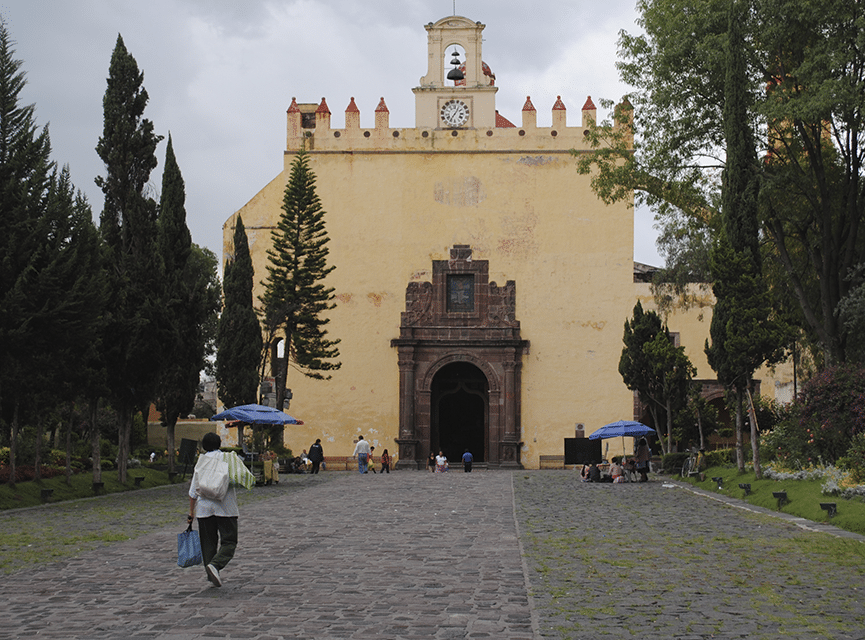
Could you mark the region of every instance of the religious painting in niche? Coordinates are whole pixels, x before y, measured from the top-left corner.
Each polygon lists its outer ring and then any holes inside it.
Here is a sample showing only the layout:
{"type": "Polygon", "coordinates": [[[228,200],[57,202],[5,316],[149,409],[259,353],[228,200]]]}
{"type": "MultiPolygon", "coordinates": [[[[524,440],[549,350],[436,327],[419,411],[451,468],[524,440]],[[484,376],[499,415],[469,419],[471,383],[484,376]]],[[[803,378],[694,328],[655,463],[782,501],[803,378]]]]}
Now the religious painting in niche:
{"type": "Polygon", "coordinates": [[[447,275],[447,312],[474,312],[474,274],[447,275]]]}

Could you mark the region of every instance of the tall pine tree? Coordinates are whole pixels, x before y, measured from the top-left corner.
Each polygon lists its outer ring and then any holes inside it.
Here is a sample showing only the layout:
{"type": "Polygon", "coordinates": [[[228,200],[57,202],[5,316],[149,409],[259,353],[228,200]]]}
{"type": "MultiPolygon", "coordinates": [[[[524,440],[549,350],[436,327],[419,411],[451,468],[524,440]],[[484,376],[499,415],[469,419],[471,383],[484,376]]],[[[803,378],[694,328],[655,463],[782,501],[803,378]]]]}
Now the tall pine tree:
{"type": "Polygon", "coordinates": [[[238,214],[233,237],[233,253],[225,264],[223,281],[224,307],[219,320],[217,339],[216,374],[218,395],[227,408],[256,402],[259,384],[259,367],[263,344],[260,324],[253,305],[254,272],[246,233],[242,219],[238,214]]]}
{"type": "Polygon", "coordinates": [[[174,471],[175,429],[178,418],[187,414],[193,409],[198,390],[201,371],[204,367],[208,344],[205,332],[209,317],[217,313],[219,296],[215,257],[209,262],[206,253],[195,251],[186,221],[185,198],[185,186],[169,134],[162,180],[162,190],[159,210],[157,247],[163,263],[163,309],[166,321],[160,342],[163,352],[163,360],[157,386],[156,401],[166,433],[169,456],[169,471],[174,471]]]}
{"type": "Polygon", "coordinates": [[[330,321],[324,314],[335,307],[332,287],[326,287],[323,281],[335,267],[327,265],[329,238],[325,229],[324,212],[315,188],[315,176],[309,165],[309,154],[303,149],[294,158],[289,181],[285,190],[281,217],[276,230],[272,232],[273,248],[269,250],[268,276],[261,299],[268,342],[264,347],[274,355],[273,341],[284,340],[284,357],[276,361],[277,405],[281,408],[283,402],[289,361],[305,375],[317,379],[330,379],[321,372],[339,369],[337,342],[327,337],[326,325],[330,321]]]}
{"type": "Polygon", "coordinates": [[[95,178],[105,197],[99,228],[106,245],[111,289],[104,340],[111,399],[118,416],[119,442],[119,480],[126,481],[133,417],[136,410],[146,411],[155,394],[155,385],[161,363],[160,333],[164,322],[161,300],[162,264],[156,246],[157,224],[157,204],[145,191],[151,172],[157,165],[155,149],[162,137],[154,133],[153,124],[142,116],[149,99],[137,63],[118,36],[109,69],[106,92],[103,99],[104,129],[95,149],[105,165],[106,176],[95,178]]]}

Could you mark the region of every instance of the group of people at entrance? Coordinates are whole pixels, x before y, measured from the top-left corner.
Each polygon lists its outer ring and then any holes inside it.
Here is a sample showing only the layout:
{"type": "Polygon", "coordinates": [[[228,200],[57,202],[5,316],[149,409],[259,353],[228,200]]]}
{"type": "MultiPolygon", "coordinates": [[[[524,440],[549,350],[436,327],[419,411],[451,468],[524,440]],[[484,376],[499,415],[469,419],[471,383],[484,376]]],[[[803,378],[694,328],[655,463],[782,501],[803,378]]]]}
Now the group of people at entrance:
{"type": "MultiPolygon", "coordinates": [[[[441,450],[440,450],[437,456],[431,451],[428,463],[428,468],[430,472],[439,473],[443,473],[449,470],[448,460],[441,450]]],[[[467,448],[462,456],[462,460],[465,472],[471,472],[472,468],[473,456],[467,448]]]]}

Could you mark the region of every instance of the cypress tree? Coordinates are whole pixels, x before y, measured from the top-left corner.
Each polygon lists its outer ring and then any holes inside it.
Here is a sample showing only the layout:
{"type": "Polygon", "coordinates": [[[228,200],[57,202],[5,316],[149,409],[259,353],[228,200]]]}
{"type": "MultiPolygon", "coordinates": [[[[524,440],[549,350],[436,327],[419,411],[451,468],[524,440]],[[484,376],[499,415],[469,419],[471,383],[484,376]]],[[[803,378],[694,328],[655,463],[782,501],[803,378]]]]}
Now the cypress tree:
{"type": "MultiPolygon", "coordinates": [[[[749,17],[749,3],[745,0],[735,0],[730,3],[728,15],[727,65],[725,85],[724,128],[727,154],[722,187],[722,207],[723,229],[710,258],[716,302],[710,327],[711,345],[707,341],[705,349],[709,364],[717,374],[719,381],[732,391],[736,420],[736,444],[738,469],[744,472],[743,432],[743,402],[753,374],[767,359],[779,357],[778,350],[784,339],[783,333],[777,324],[770,320],[770,305],[767,290],[763,280],[758,233],[758,204],[759,178],[753,135],[747,115],[749,108],[742,25],[749,17]]],[[[756,426],[751,420],[751,440],[756,475],[760,477],[756,426]]]]}
{"type": "Polygon", "coordinates": [[[118,414],[119,444],[119,480],[125,483],[134,411],[139,409],[146,413],[155,393],[155,385],[161,363],[160,332],[164,322],[161,298],[162,264],[156,246],[156,230],[157,204],[144,192],[151,172],[156,166],[155,148],[162,137],[154,134],[152,122],[142,117],[149,98],[137,64],[119,36],[112,55],[103,103],[104,125],[96,150],[105,165],[106,175],[95,178],[104,195],[104,205],[100,220],[100,230],[106,245],[106,256],[109,267],[111,298],[109,302],[104,340],[111,400],[118,414]]]}
{"type": "Polygon", "coordinates": [[[165,321],[160,340],[163,358],[156,394],[156,405],[161,414],[161,420],[166,429],[170,471],[174,471],[175,429],[178,418],[187,414],[193,409],[198,389],[201,371],[204,367],[208,343],[205,329],[209,317],[217,313],[219,296],[215,257],[194,248],[186,220],[184,181],[174,151],[170,135],[167,144],[158,222],[158,249],[163,265],[163,308],[165,321]]]}
{"type": "Polygon", "coordinates": [[[258,369],[263,345],[260,324],[253,306],[253,294],[254,272],[246,233],[242,218],[238,215],[233,236],[233,255],[225,262],[223,282],[224,307],[219,320],[217,338],[216,375],[219,399],[228,407],[256,403],[259,383],[258,369]]]}

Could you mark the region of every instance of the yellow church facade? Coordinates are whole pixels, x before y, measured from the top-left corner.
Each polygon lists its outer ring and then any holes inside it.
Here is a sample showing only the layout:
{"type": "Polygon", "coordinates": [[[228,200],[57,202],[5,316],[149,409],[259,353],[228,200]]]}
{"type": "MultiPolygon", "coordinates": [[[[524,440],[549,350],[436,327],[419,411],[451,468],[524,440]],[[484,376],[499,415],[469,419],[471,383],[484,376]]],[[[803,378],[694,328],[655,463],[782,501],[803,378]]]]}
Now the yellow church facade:
{"type": "MultiPolygon", "coordinates": [[[[299,452],[321,437],[326,456],[350,456],[359,435],[398,457],[400,467],[422,468],[431,451],[458,459],[466,448],[491,467],[539,468],[541,456],[562,455],[564,438],[586,435],[610,421],[634,418],[634,399],[617,372],[624,323],[648,285],[634,284],[634,223],[630,202],[606,206],[591,191],[589,177],[577,175],[571,150],[588,151],[584,131],[597,114],[590,98],[576,116],[559,101],[552,108],[552,127],[537,127],[535,107],[529,97],[516,126],[495,112],[495,79],[481,58],[483,25],[455,15],[427,25],[430,68],[415,89],[415,128],[391,128],[384,98],[376,108],[374,128],[361,127],[358,106],[349,98],[343,126],[336,127],[327,102],[299,104],[293,99],[288,111],[283,171],[224,223],[224,253],[230,258],[235,220],[241,214],[247,232],[256,276],[256,299],[262,292],[272,232],[280,216],[283,195],[295,153],[307,148],[329,235],[329,263],[337,268],[325,280],[337,295],[328,326],[329,337],[339,340],[341,368],[327,381],[311,380],[290,369],[291,413],[305,422],[286,429],[286,445],[299,452]],[[453,66],[447,50],[455,44],[465,52],[465,61],[453,66]]],[[[708,319],[694,329],[698,350],[708,332],[708,319]]]]}

